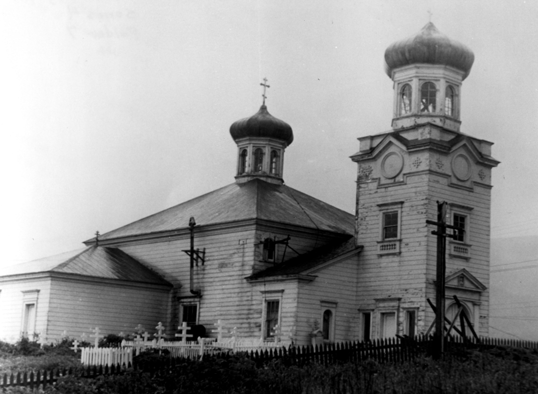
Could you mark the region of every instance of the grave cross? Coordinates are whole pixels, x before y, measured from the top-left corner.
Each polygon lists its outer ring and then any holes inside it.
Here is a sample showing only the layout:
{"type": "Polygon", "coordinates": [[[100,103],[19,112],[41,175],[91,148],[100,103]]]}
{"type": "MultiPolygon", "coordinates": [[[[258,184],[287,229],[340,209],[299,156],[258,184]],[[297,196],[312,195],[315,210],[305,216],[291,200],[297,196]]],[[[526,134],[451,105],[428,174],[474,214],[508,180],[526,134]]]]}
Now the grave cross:
{"type": "Polygon", "coordinates": [[[212,330],[212,332],[216,332],[218,337],[217,341],[220,342],[222,342],[223,337],[225,333],[224,325],[220,319],[216,322],[218,323],[213,324],[218,328],[216,330],[212,330]]]}
{"type": "Polygon", "coordinates": [[[46,336],[41,333],[40,332],[38,342],[40,345],[40,347],[43,347],[46,343],[46,336]]]}
{"type": "Polygon", "coordinates": [[[159,325],[155,327],[158,331],[158,333],[157,334],[153,334],[157,337],[158,342],[160,343],[162,338],[164,337],[163,330],[164,332],[165,328],[160,321],[158,324],[159,325]]]}
{"type": "Polygon", "coordinates": [[[264,83],[260,83],[260,85],[264,87],[264,91],[262,95],[263,99],[263,105],[265,105],[265,99],[267,98],[265,94],[266,94],[266,88],[270,88],[269,84],[268,86],[267,83],[267,78],[265,78],[263,79],[264,83]]]}
{"type": "Polygon", "coordinates": [[[279,325],[277,323],[273,329],[273,335],[275,339],[275,343],[279,343],[281,339],[282,333],[282,331],[279,325]]]}
{"type": "Polygon", "coordinates": [[[141,336],[144,338],[144,342],[147,343],[148,341],[148,339],[150,335],[148,332],[146,332],[141,336]]]}
{"type": "Polygon", "coordinates": [[[178,326],[178,330],[182,331],[180,332],[182,333],[176,333],[175,335],[176,337],[180,337],[183,344],[185,344],[187,340],[187,338],[191,338],[194,336],[191,334],[187,334],[187,331],[191,329],[192,328],[188,327],[186,322],[183,322],[181,326],[178,326]]]}
{"type": "Polygon", "coordinates": [[[73,347],[69,348],[73,350],[76,354],[79,348],[78,347],[78,346],[80,343],[79,341],[75,339],[73,342],[73,347]]]}
{"type": "Polygon", "coordinates": [[[104,335],[98,335],[100,334],[100,330],[99,327],[97,327],[94,329],[91,330],[95,333],[94,334],[89,336],[92,338],[96,338],[94,340],[94,347],[97,348],[98,348],[98,344],[100,339],[104,337],[104,335]]]}

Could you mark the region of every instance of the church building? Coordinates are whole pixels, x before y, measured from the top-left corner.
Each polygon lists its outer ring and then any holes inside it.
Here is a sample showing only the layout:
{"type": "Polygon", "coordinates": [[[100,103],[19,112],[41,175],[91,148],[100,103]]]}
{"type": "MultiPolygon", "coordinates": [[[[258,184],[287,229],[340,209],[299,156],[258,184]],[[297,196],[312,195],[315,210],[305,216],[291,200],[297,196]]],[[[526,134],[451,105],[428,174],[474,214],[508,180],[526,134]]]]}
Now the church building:
{"type": "Polygon", "coordinates": [[[480,335],[488,335],[491,171],[499,162],[491,157],[492,143],[460,132],[462,86],[475,60],[470,49],[442,34],[429,22],[417,35],[391,45],[385,52],[386,72],[394,82],[392,130],[359,138],[360,150],[351,157],[358,169],[355,216],[292,188],[284,183],[284,155],[294,138],[291,126],[271,115],[264,101],[257,114],[231,124],[230,134],[238,149],[234,183],[88,240],[82,250],[5,268],[0,274],[0,339],[11,339],[35,333],[49,339],[59,338],[63,331],[74,338],[98,325],[103,333],[131,333],[140,324],[151,333],[160,321],[172,336],[179,324],[204,326],[209,337],[217,320],[236,330],[239,337],[273,340],[276,332],[296,344],[309,344],[314,331],[330,342],[425,333],[435,317],[426,299],[435,300],[436,238],[426,221],[437,218],[437,201],[448,202],[447,222],[466,230],[447,242],[446,293],[447,316],[455,312],[451,297],[456,294],[465,306],[464,311],[480,335]]]}

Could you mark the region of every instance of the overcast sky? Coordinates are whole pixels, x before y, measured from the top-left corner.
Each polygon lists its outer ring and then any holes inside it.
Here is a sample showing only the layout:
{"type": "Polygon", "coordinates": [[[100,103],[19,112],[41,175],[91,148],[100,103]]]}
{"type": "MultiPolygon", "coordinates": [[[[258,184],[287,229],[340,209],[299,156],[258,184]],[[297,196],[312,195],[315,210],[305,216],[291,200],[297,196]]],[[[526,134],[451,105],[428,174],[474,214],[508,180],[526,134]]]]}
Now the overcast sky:
{"type": "Polygon", "coordinates": [[[103,233],[235,181],[236,149],[228,128],[235,120],[255,114],[261,104],[261,79],[268,77],[268,112],[292,125],[295,140],[285,153],[285,184],[353,213],[354,209],[356,166],[348,157],[359,149],[358,137],[389,130],[392,116],[392,80],[383,72],[384,52],[389,44],[418,32],[430,19],[442,33],[469,46],[475,52],[475,63],[462,88],[462,133],[494,142],[493,156],[502,162],[493,175],[492,237],[538,234],[537,198],[538,184],[538,50],[538,1],[386,1],[309,1],[64,0],[3,0],[0,6],[1,74],[2,185],[1,264],[25,261],[83,247],[81,242],[94,236],[96,229],[103,233]]]}

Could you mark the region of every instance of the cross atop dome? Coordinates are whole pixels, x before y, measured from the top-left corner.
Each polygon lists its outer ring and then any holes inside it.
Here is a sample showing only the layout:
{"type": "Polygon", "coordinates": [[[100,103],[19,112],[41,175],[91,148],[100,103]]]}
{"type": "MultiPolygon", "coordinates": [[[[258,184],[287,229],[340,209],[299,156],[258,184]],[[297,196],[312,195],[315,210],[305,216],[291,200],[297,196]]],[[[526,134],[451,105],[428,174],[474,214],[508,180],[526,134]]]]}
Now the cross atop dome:
{"type": "Polygon", "coordinates": [[[293,131],[289,124],[273,116],[269,113],[265,104],[266,90],[269,86],[265,77],[260,85],[264,87],[263,102],[258,112],[250,117],[241,119],[233,123],[230,128],[230,133],[238,147],[238,160],[236,181],[240,183],[249,181],[255,178],[260,178],[268,182],[283,184],[283,159],[285,148],[293,142],[293,131]]]}

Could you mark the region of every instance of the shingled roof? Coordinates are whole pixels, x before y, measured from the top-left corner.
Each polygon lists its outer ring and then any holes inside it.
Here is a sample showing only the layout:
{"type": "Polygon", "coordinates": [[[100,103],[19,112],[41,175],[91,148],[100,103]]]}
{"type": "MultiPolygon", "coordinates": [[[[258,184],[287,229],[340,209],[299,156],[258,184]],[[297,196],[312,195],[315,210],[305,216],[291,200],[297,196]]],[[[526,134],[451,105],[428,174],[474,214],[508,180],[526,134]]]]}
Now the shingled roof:
{"type": "Polygon", "coordinates": [[[129,255],[117,248],[101,247],[92,246],[79,250],[65,253],[58,255],[11,266],[7,267],[0,272],[2,277],[27,274],[53,272],[86,276],[90,277],[112,279],[152,284],[165,285],[171,286],[171,284],[164,279],[158,274],[145,266],[129,255]]]}
{"type": "Polygon", "coordinates": [[[170,231],[188,227],[189,217],[195,217],[197,224],[202,226],[240,221],[251,219],[260,219],[274,222],[327,231],[342,234],[353,234],[354,219],[352,215],[301,192],[284,185],[273,184],[257,179],[244,183],[234,183],[155,214],[99,236],[99,240],[107,240],[117,238],[170,231]]]}

